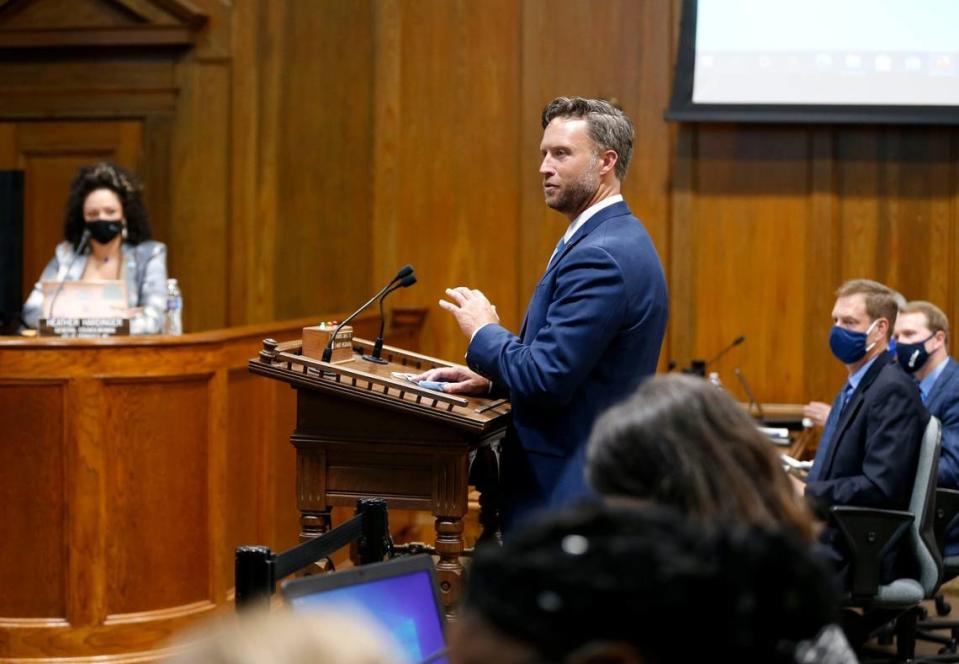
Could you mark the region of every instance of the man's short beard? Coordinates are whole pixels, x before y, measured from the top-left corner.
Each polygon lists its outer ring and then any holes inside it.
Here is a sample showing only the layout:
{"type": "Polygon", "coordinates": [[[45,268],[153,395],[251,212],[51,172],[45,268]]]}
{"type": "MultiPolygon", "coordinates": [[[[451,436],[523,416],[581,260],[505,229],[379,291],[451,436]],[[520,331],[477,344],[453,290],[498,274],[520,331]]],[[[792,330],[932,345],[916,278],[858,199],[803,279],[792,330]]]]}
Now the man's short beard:
{"type": "Polygon", "coordinates": [[[596,169],[596,159],[587,168],[576,182],[570,184],[562,190],[560,196],[551,202],[547,198],[546,202],[549,207],[561,213],[567,214],[585,209],[587,203],[596,192],[599,186],[599,180],[595,173],[596,169]]]}

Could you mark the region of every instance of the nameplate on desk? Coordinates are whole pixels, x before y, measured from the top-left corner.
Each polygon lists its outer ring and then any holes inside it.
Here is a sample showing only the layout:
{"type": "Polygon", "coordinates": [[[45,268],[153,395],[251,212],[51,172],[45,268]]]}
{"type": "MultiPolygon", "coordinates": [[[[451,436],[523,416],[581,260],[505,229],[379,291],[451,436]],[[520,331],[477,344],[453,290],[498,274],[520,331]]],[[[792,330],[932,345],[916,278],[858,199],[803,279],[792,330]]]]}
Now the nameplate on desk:
{"type": "Polygon", "coordinates": [[[39,336],[44,337],[77,338],[100,338],[116,336],[128,336],[130,332],[130,318],[106,318],[102,317],[90,318],[56,317],[47,319],[42,317],[39,321],[39,336]]]}

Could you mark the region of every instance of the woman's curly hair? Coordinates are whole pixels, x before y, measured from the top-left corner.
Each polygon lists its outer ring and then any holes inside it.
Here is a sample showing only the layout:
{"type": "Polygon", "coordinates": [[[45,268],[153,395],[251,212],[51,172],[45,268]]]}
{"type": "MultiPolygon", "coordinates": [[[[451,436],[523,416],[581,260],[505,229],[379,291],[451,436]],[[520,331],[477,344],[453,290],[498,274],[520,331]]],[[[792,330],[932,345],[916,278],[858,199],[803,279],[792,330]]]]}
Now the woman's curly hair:
{"type": "Polygon", "coordinates": [[[135,245],[149,239],[151,235],[148,217],[141,195],[142,185],[132,173],[111,162],[100,162],[95,164],[81,167],[71,183],[64,219],[64,237],[77,249],[86,226],[83,211],[84,202],[90,193],[99,189],[108,189],[117,195],[122,205],[124,219],[126,220],[126,241],[135,245]]]}

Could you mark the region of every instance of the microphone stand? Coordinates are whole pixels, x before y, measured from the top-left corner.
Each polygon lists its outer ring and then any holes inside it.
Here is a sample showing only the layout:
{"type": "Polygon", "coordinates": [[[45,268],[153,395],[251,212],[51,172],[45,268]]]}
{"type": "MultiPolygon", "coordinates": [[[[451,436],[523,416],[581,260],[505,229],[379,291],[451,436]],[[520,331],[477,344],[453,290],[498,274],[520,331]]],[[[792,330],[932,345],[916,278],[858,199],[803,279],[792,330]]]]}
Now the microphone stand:
{"type": "Polygon", "coordinates": [[[85,249],[91,236],[89,230],[84,230],[81,239],[73,256],[64,271],[64,274],[52,296],[48,312],[47,318],[52,320],[53,316],[55,303],[63,289],[65,283],[70,270],[76,259],[85,249]]]}
{"type": "MultiPolygon", "coordinates": [[[[407,265],[384,287],[365,303],[340,323],[335,328],[323,352],[322,362],[330,362],[332,357],[333,345],[338,334],[341,329],[369,306],[378,298],[384,295],[395,283],[401,279],[405,279],[412,275],[413,269],[411,266],[407,265]]],[[[411,283],[415,283],[415,279],[411,283]]]]}
{"type": "Polygon", "coordinates": [[[380,315],[381,321],[378,335],[374,343],[374,348],[372,354],[363,354],[361,358],[372,363],[383,364],[387,364],[387,361],[381,358],[385,325],[384,303],[386,296],[396,290],[410,286],[416,283],[416,276],[411,274],[406,276],[397,284],[393,285],[380,297],[379,302],[380,315]]]}

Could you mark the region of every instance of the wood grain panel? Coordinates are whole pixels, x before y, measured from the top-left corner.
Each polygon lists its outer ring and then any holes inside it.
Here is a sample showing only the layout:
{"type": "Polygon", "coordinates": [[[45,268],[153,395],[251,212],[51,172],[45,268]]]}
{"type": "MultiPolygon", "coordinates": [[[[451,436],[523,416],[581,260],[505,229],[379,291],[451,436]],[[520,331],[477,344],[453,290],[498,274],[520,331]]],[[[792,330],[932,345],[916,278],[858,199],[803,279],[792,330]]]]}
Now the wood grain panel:
{"type": "MultiPolygon", "coordinates": [[[[519,139],[519,123],[536,119],[519,117],[519,9],[517,2],[490,0],[478,12],[475,5],[461,0],[451,1],[376,2],[376,43],[385,47],[377,51],[374,183],[374,238],[385,238],[373,246],[373,269],[378,283],[387,281],[399,266],[410,262],[418,269],[418,285],[393,296],[395,305],[434,305],[446,288],[461,285],[482,289],[497,306],[505,325],[517,330],[520,319],[516,289],[517,211],[518,179],[515,147],[519,139]]],[[[425,351],[448,357],[461,357],[466,341],[450,316],[438,311],[428,318],[422,344],[425,351]]]]}
{"type": "Polygon", "coordinates": [[[108,566],[107,601],[110,614],[124,614],[178,606],[210,599],[208,480],[208,385],[210,375],[169,380],[109,380],[104,387],[105,420],[110,423],[106,493],[106,511],[109,531],[126,533],[124,538],[107,543],[108,566]]]}
{"type": "Polygon", "coordinates": [[[229,98],[229,75],[221,64],[207,64],[188,57],[177,69],[182,93],[178,105],[172,153],[172,176],[170,202],[168,273],[172,277],[178,278],[184,298],[184,330],[218,329],[226,324],[228,202],[225,195],[229,181],[229,110],[226,102],[229,98]]]}
{"type": "Polygon", "coordinates": [[[368,174],[372,148],[372,39],[370,2],[291,2],[286,8],[279,96],[278,172],[275,247],[276,255],[275,314],[281,317],[301,316],[317,310],[351,310],[381,287],[371,287],[370,262],[373,251],[370,225],[371,185],[368,174]]]}
{"type": "Polygon", "coordinates": [[[692,234],[695,241],[693,288],[698,292],[693,316],[700,322],[692,345],[697,357],[710,358],[739,335],[746,334],[747,341],[710,367],[727,378],[727,388],[748,401],[734,378],[733,367],[741,367],[759,396],[777,389],[786,388],[785,401],[797,401],[802,398],[803,348],[794,342],[795,331],[804,328],[804,276],[802,260],[805,250],[809,190],[808,141],[806,132],[780,128],[750,128],[748,141],[740,127],[718,126],[699,129],[692,234]],[[800,258],[795,262],[784,260],[787,244],[789,254],[800,258]],[[762,360],[777,356],[775,365],[762,360]]]}
{"type": "Polygon", "coordinates": [[[7,423],[16,422],[15,426],[5,426],[0,452],[0,503],[3,507],[3,516],[0,520],[0,539],[6,552],[0,559],[0,616],[18,616],[26,618],[65,618],[67,614],[67,527],[64,485],[66,453],[65,386],[63,381],[40,381],[16,383],[0,381],[0,418],[7,423]],[[18,550],[10,543],[28,543],[29,550],[18,550]]]}

